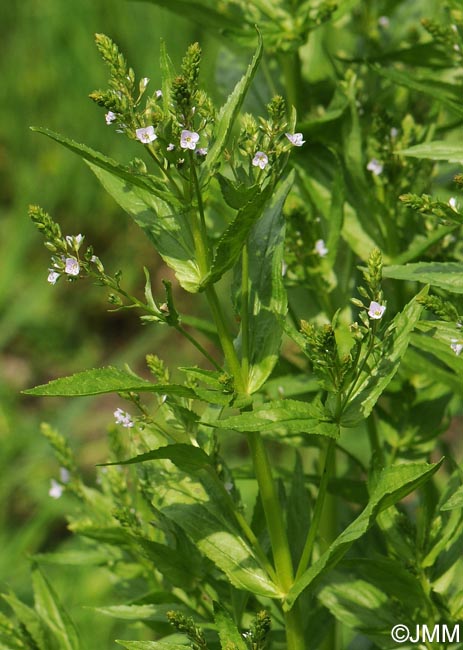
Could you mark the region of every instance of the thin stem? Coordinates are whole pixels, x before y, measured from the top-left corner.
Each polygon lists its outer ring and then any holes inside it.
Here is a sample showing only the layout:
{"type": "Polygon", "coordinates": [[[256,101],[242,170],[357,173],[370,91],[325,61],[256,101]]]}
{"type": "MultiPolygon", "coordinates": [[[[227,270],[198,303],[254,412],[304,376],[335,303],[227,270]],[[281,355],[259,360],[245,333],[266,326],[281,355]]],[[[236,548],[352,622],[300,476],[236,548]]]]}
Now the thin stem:
{"type": "Polygon", "coordinates": [[[209,249],[204,245],[207,240],[207,231],[206,227],[204,206],[200,187],[196,170],[193,152],[189,150],[189,155],[191,175],[197,199],[199,215],[199,224],[201,236],[203,243],[203,252],[206,265],[208,268],[210,264],[210,256],[209,249]]]}
{"type": "Polygon", "coordinates": [[[208,360],[218,371],[222,371],[222,368],[209,353],[191,334],[180,325],[176,324],[175,329],[192,343],[208,360]]]}
{"type": "Polygon", "coordinates": [[[175,193],[178,198],[181,198],[182,196],[180,189],[174,179],[168,174],[166,172],[161,162],[156,155],[151,145],[150,144],[147,148],[149,154],[153,161],[156,163],[160,170],[164,179],[168,181],[174,190],[175,193]]]}
{"type": "Polygon", "coordinates": [[[300,102],[300,94],[302,81],[301,74],[301,63],[298,51],[286,53],[281,55],[281,64],[283,72],[287,99],[290,106],[294,106],[297,112],[300,102]]]}
{"type": "Polygon", "coordinates": [[[241,326],[242,372],[245,384],[247,389],[249,377],[249,257],[247,244],[245,244],[242,253],[242,266],[241,301],[241,326]]]}
{"type": "Polygon", "coordinates": [[[311,559],[314,543],[319,532],[320,524],[324,507],[326,494],[331,472],[333,467],[333,459],[335,451],[335,440],[330,438],[322,451],[321,462],[321,478],[316,502],[310,527],[296,574],[296,580],[301,576],[309,565],[311,559]]]}
{"type": "Polygon", "coordinates": [[[245,392],[245,387],[242,374],[240,362],[236,353],[231,336],[228,330],[222,310],[214,286],[207,286],[205,293],[207,299],[216,325],[217,331],[224,355],[235,382],[235,386],[238,392],[245,392]]]}

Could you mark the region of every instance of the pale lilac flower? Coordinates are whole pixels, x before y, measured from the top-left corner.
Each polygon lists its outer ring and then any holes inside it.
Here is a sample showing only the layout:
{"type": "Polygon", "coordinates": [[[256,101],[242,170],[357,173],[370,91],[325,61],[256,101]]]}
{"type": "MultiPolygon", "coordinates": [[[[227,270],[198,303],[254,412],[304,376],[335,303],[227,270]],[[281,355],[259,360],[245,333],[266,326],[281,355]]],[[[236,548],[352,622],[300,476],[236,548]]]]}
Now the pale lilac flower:
{"type": "Polygon", "coordinates": [[[208,149],[206,148],[199,148],[196,152],[197,155],[200,156],[206,156],[208,152],[208,149]]]}
{"type": "Polygon", "coordinates": [[[167,151],[173,151],[175,149],[175,145],[173,143],[169,143],[169,145],[167,147],[167,151]]]}
{"type": "Polygon", "coordinates": [[[386,29],[390,26],[390,19],[386,16],[380,16],[378,20],[378,23],[381,28],[386,29]]]}
{"type": "Polygon", "coordinates": [[[325,241],[322,239],[318,239],[315,243],[315,252],[321,257],[323,257],[327,255],[329,251],[325,244],[325,241]]]}
{"type": "Polygon", "coordinates": [[[301,147],[306,142],[303,138],[303,134],[301,133],[295,133],[293,134],[289,133],[285,133],[285,135],[292,145],[297,147],[301,147]]]}
{"type": "Polygon", "coordinates": [[[198,133],[187,130],[182,130],[181,135],[180,141],[180,145],[182,149],[186,149],[195,150],[197,142],[198,142],[200,137],[198,133]]]}
{"type": "Polygon", "coordinates": [[[457,202],[455,197],[451,197],[448,201],[448,204],[454,211],[458,211],[458,207],[457,202]]]}
{"type": "Polygon", "coordinates": [[[69,258],[65,258],[65,266],[64,271],[67,275],[74,276],[78,276],[80,272],[80,267],[79,263],[77,259],[73,257],[67,257],[69,258]]]}
{"type": "Polygon", "coordinates": [[[367,165],[367,170],[371,172],[376,176],[380,175],[382,173],[383,169],[383,165],[380,161],[376,160],[378,159],[372,158],[367,165]]]}
{"type": "Polygon", "coordinates": [[[163,95],[163,93],[161,89],[159,89],[155,91],[156,98],[160,99],[163,95]]]}
{"type": "Polygon", "coordinates": [[[53,269],[49,269],[49,274],[47,280],[51,285],[55,285],[57,281],[60,276],[60,274],[54,270],[53,269]]]}
{"type": "Polygon", "coordinates": [[[452,338],[450,347],[453,352],[458,356],[460,355],[463,350],[463,345],[462,343],[458,343],[458,339],[454,338],[452,338]]]}
{"type": "Polygon", "coordinates": [[[152,126],[144,127],[136,129],[136,137],[141,143],[147,144],[152,142],[157,139],[157,135],[155,133],[153,125],[152,126]]]}
{"type": "Polygon", "coordinates": [[[371,319],[381,319],[386,309],[386,305],[382,305],[375,301],[371,301],[369,307],[368,314],[371,319]]]}
{"type": "Polygon", "coordinates": [[[267,165],[269,161],[268,157],[264,152],[260,151],[257,151],[252,161],[252,165],[256,167],[258,167],[263,170],[267,165]]]}
{"type": "Polygon", "coordinates": [[[63,484],[66,484],[70,482],[71,476],[70,472],[65,468],[64,467],[60,467],[60,479],[63,484]]]}
{"type": "Polygon", "coordinates": [[[115,418],[116,424],[120,424],[126,428],[131,428],[135,425],[129,413],[125,412],[121,408],[117,408],[114,412],[114,416],[115,418]]]}
{"type": "Polygon", "coordinates": [[[115,121],[116,121],[117,117],[115,113],[111,111],[108,111],[105,115],[105,120],[107,125],[109,125],[115,121]]]}
{"type": "Polygon", "coordinates": [[[64,489],[63,486],[53,479],[51,479],[51,486],[48,493],[51,498],[55,499],[59,499],[62,495],[64,489]]]}
{"type": "Polygon", "coordinates": [[[394,139],[398,136],[399,131],[396,127],[392,127],[390,130],[390,137],[394,139]]]}

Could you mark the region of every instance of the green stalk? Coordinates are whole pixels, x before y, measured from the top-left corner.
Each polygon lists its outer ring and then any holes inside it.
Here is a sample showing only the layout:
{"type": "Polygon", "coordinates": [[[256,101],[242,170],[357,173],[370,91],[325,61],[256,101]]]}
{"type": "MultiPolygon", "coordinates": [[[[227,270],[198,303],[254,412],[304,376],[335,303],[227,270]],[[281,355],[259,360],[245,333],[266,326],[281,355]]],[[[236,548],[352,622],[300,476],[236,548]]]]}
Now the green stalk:
{"type": "Polygon", "coordinates": [[[309,565],[311,560],[314,543],[319,532],[321,522],[325,504],[325,500],[328,484],[334,464],[335,443],[335,439],[329,439],[322,450],[321,457],[321,478],[316,502],[310,527],[296,574],[296,579],[300,578],[309,565]]]}
{"type": "Polygon", "coordinates": [[[247,244],[245,244],[242,253],[242,271],[241,294],[241,337],[242,359],[241,364],[244,381],[247,389],[249,377],[249,257],[247,244]]]}
{"type": "Polygon", "coordinates": [[[201,344],[187,331],[180,325],[177,324],[175,327],[176,330],[191,342],[194,347],[205,356],[208,360],[218,371],[222,371],[222,368],[201,344]]]}
{"type": "Polygon", "coordinates": [[[289,107],[293,106],[298,112],[300,101],[300,93],[302,86],[301,67],[301,63],[298,50],[297,51],[285,53],[281,55],[281,65],[283,72],[286,95],[289,107]]]}
{"type": "MultiPolygon", "coordinates": [[[[207,231],[206,227],[204,206],[202,198],[201,188],[200,187],[196,170],[193,152],[189,150],[190,167],[192,179],[198,203],[199,219],[199,230],[203,244],[202,249],[202,253],[204,257],[206,270],[210,264],[210,254],[209,250],[205,244],[207,241],[207,231]]],[[[196,245],[196,238],[195,243],[196,245]]]]}

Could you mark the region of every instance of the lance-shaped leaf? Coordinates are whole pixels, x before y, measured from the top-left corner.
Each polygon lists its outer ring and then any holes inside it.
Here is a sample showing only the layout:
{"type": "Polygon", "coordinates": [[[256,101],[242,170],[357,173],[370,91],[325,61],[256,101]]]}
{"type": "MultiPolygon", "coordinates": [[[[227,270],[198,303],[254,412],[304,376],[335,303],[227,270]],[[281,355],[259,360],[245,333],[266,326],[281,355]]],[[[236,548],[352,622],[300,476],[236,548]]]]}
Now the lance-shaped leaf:
{"type": "Polygon", "coordinates": [[[234,504],[215,471],[210,457],[200,448],[184,444],[167,445],[127,460],[110,464],[135,464],[155,460],[170,460],[180,471],[170,469],[163,474],[163,479],[157,487],[154,506],[164,515],[181,527],[202,553],[219,567],[234,586],[263,596],[277,597],[281,595],[277,587],[268,575],[263,565],[262,554],[258,557],[240,531],[238,521],[240,515],[236,513],[234,504]]]}
{"type": "MultiPolygon", "coordinates": [[[[248,242],[249,257],[248,344],[249,375],[248,388],[250,393],[257,391],[269,376],[277,362],[287,308],[287,297],[282,275],[285,231],[285,222],[282,212],[284,203],[294,181],[294,173],[293,172],[280,184],[265,208],[263,215],[254,225],[249,235],[248,242]]],[[[237,285],[241,286],[241,269],[237,270],[237,285]]]]}
{"type": "Polygon", "coordinates": [[[257,49],[250,64],[245,74],[237,84],[220,111],[217,118],[213,136],[205,161],[201,167],[201,178],[207,180],[213,171],[223,153],[228,141],[231,132],[253,78],[257,70],[262,55],[263,49],[262,37],[258,31],[258,44],[257,49]]]}
{"type": "Polygon", "coordinates": [[[214,617],[220,640],[222,650],[248,650],[248,647],[239,631],[231,617],[223,607],[217,603],[214,603],[214,617]]]}
{"type": "Polygon", "coordinates": [[[188,650],[192,646],[187,646],[182,644],[165,642],[147,641],[130,641],[116,640],[116,644],[117,643],[128,650],[188,650]]]}
{"type": "Polygon", "coordinates": [[[435,141],[421,144],[396,152],[398,154],[422,159],[441,160],[457,163],[463,163],[463,143],[443,141],[435,141]]]}
{"type": "Polygon", "coordinates": [[[235,263],[238,259],[245,243],[253,226],[262,214],[264,206],[271,193],[271,188],[267,187],[263,192],[258,192],[256,196],[242,208],[238,211],[234,219],[228,226],[220,238],[217,245],[210,271],[203,283],[201,288],[205,288],[211,284],[215,284],[223,275],[227,271],[232,268],[235,263]]]}
{"type": "Polygon", "coordinates": [[[102,154],[46,129],[33,129],[48,136],[82,157],[110,195],[134,220],[143,230],[167,265],[173,269],[180,283],[187,291],[197,292],[202,275],[195,260],[195,249],[188,216],[183,206],[173,195],[160,180],[150,175],[137,173],[119,164],[102,154]]]}
{"type": "Polygon", "coordinates": [[[463,293],[463,264],[456,262],[420,262],[402,265],[392,265],[383,267],[383,277],[408,281],[414,281],[433,285],[454,293],[463,293]]]}
{"type": "Polygon", "coordinates": [[[51,381],[49,383],[25,390],[24,393],[36,396],[57,396],[64,397],[97,395],[114,392],[151,392],[195,399],[195,393],[185,386],[173,384],[154,384],[126,371],[109,366],[98,369],[91,369],[51,381]]]}
{"type": "Polygon", "coordinates": [[[356,540],[363,536],[372,525],[379,513],[400,500],[428,480],[439,468],[442,462],[435,464],[418,463],[400,464],[384,469],[380,475],[375,488],[366,507],[358,517],[343,531],[317,561],[312,564],[293,585],[288,594],[285,605],[285,609],[291,609],[299,595],[308,587],[323,576],[338,563],[356,540]]]}
{"type": "Polygon", "coordinates": [[[310,403],[296,400],[286,399],[270,402],[250,412],[245,412],[240,415],[228,417],[224,419],[207,422],[208,425],[220,428],[229,429],[241,432],[253,432],[258,431],[264,433],[269,432],[276,433],[280,432],[286,435],[292,435],[303,433],[327,436],[331,438],[338,438],[338,426],[330,418],[319,401],[315,400],[310,403]]]}
{"type": "Polygon", "coordinates": [[[353,393],[341,419],[341,424],[346,427],[353,426],[368,417],[377,401],[396,373],[409,344],[411,334],[419,320],[423,308],[417,300],[428,292],[426,287],[420,293],[407,304],[403,311],[396,315],[390,326],[391,333],[384,343],[385,348],[381,359],[375,367],[365,372],[362,379],[353,393]]]}

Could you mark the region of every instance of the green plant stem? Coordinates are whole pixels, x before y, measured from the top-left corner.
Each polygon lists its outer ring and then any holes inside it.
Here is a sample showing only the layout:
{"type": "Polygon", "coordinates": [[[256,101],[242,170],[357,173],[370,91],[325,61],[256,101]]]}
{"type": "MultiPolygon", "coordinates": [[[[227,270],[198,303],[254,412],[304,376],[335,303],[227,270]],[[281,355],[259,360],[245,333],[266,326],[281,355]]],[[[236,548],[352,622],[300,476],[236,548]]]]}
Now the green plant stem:
{"type": "Polygon", "coordinates": [[[281,55],[281,64],[283,73],[287,99],[289,106],[294,106],[297,112],[300,104],[300,93],[302,85],[301,70],[301,63],[298,51],[285,53],[281,55]]]}
{"type": "Polygon", "coordinates": [[[245,385],[242,374],[241,365],[234,347],[233,342],[227,327],[225,320],[214,286],[208,286],[205,290],[205,294],[209,304],[212,313],[223,352],[230,371],[234,378],[235,386],[236,390],[241,393],[245,392],[245,385]]]}
{"type": "Polygon", "coordinates": [[[202,353],[217,370],[222,372],[222,368],[200,343],[187,331],[180,325],[176,325],[174,328],[196,347],[196,349],[202,353]]]}
{"type": "Polygon", "coordinates": [[[336,444],[334,439],[329,439],[321,450],[321,475],[319,488],[312,519],[305,544],[296,574],[296,580],[301,576],[309,565],[311,559],[314,543],[318,534],[323,513],[329,480],[334,463],[333,463],[336,444]]]}
{"type": "Polygon", "coordinates": [[[243,377],[247,391],[248,388],[249,374],[249,257],[247,244],[245,244],[242,253],[242,272],[241,295],[241,343],[242,359],[241,363],[243,377]]]}
{"type": "MultiPolygon", "coordinates": [[[[249,432],[247,436],[257,480],[261,499],[269,532],[278,582],[281,589],[284,593],[288,592],[292,585],[294,580],[293,566],[282,512],[273,478],[267,453],[261,436],[259,432],[249,432]]],[[[287,642],[287,650],[305,650],[303,630],[298,603],[285,615],[287,642]]]]}
{"type": "Polygon", "coordinates": [[[207,231],[206,227],[204,206],[195,165],[194,155],[192,151],[189,151],[189,155],[191,175],[198,204],[199,220],[199,227],[195,224],[193,232],[197,254],[202,258],[197,260],[201,271],[204,275],[206,274],[210,265],[210,255],[209,250],[206,244],[207,240],[207,231]],[[199,233],[195,234],[195,230],[199,230],[199,233]],[[200,266],[203,265],[204,269],[200,266]]]}

